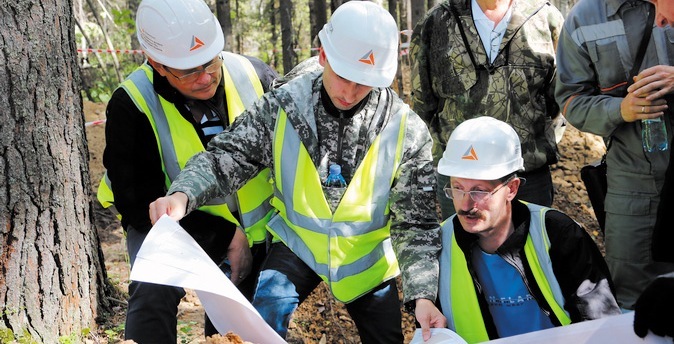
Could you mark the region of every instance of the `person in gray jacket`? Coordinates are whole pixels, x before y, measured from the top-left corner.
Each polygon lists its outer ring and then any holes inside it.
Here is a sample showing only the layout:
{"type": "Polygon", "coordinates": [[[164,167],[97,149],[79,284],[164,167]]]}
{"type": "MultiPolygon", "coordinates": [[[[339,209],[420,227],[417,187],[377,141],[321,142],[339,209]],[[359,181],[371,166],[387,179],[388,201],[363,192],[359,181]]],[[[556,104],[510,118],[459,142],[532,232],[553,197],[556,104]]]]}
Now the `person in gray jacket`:
{"type": "Polygon", "coordinates": [[[580,0],[568,14],[558,45],[556,98],[563,114],[571,124],[580,130],[601,136],[610,141],[607,157],[607,176],[608,190],[605,200],[606,221],[605,237],[606,259],[616,286],[618,302],[623,309],[633,309],[635,301],[650,281],[660,274],[674,270],[674,264],[654,262],[651,253],[651,241],[660,195],[670,154],[662,151],[645,152],[642,146],[641,119],[664,118],[670,142],[672,135],[671,119],[668,104],[671,105],[671,75],[646,72],[659,65],[672,65],[674,58],[674,46],[670,40],[674,32],[670,27],[653,29],[638,75],[633,79],[630,73],[646,29],[652,27],[653,22],[648,20],[649,12],[654,11],[654,6],[647,1],[609,0],[580,0]],[[663,92],[644,92],[645,84],[657,90],[669,89],[663,92]],[[633,80],[642,80],[640,87],[627,89],[633,80]]]}

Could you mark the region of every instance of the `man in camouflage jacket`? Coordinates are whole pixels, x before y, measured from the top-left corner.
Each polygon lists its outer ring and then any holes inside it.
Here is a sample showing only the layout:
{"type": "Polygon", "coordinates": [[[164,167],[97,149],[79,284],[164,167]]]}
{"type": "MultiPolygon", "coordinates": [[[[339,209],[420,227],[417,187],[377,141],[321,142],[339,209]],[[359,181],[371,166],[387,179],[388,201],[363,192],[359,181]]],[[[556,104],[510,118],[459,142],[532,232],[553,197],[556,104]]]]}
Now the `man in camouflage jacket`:
{"type": "MultiPolygon", "coordinates": [[[[434,140],[433,154],[435,162],[439,161],[451,133],[457,125],[470,118],[487,115],[506,122],[514,128],[520,137],[526,172],[521,175],[528,181],[520,190],[517,198],[546,206],[551,206],[554,191],[548,165],[557,162],[557,149],[552,121],[559,113],[554,97],[555,61],[555,48],[563,22],[562,14],[547,1],[533,0],[512,0],[500,26],[505,29],[500,46],[494,48],[491,58],[483,45],[476,23],[476,14],[484,16],[480,8],[486,8],[487,3],[496,1],[476,0],[447,0],[432,9],[414,29],[410,49],[412,60],[412,90],[413,108],[428,125],[434,140]]],[[[453,213],[452,205],[441,193],[447,178],[438,176],[438,196],[445,218],[453,213]]]]}
{"type": "MultiPolygon", "coordinates": [[[[307,248],[332,255],[335,248],[347,257],[354,252],[374,249],[369,247],[338,247],[345,233],[354,232],[363,224],[357,220],[339,220],[339,227],[317,228],[309,235],[289,214],[308,198],[322,201],[323,197],[313,195],[322,191],[333,215],[344,202],[355,212],[365,209],[384,209],[383,228],[387,228],[382,243],[375,250],[394,250],[396,259],[388,262],[387,275],[376,285],[344,302],[357,327],[363,343],[402,343],[400,304],[395,280],[396,270],[401,269],[405,305],[415,309],[417,320],[424,330],[426,339],[430,338],[430,327],[444,327],[444,318],[433,306],[437,291],[438,266],[437,255],[440,249],[439,231],[433,187],[436,183],[431,154],[432,140],[425,123],[388,87],[366,86],[337,73],[337,56],[327,54],[328,48],[321,46],[318,61],[322,67],[316,70],[315,61],[302,65],[312,71],[291,71],[296,77],[264,96],[236,120],[232,127],[210,141],[207,151],[192,158],[171,186],[166,197],[160,198],[149,207],[154,222],[164,213],[177,219],[214,197],[232,193],[263,168],[270,167],[275,188],[275,198],[271,204],[280,212],[273,216],[268,225],[270,232],[282,240],[273,242],[263,265],[253,303],[263,317],[280,335],[285,336],[290,318],[297,307],[323,279],[337,298],[332,279],[342,267],[318,261],[307,261],[305,253],[307,248]],[[371,160],[369,152],[395,149],[401,147],[395,157],[399,163],[384,186],[385,192],[366,204],[359,192],[348,197],[352,186],[360,189],[379,188],[383,179],[367,179],[351,184],[371,160]],[[318,178],[325,180],[330,162],[339,163],[348,188],[317,187],[309,193],[296,193],[318,178]],[[310,168],[287,159],[286,151],[295,151],[295,147],[281,146],[279,142],[290,136],[297,137],[301,144],[300,154],[310,159],[310,168]],[[380,139],[390,127],[396,128],[395,142],[383,144],[380,139]],[[297,171],[304,172],[304,179],[291,186],[284,177],[297,171]],[[356,88],[359,95],[349,101],[338,88],[356,88]],[[327,264],[331,270],[328,278],[319,272],[327,264]],[[322,241],[327,230],[330,240],[322,241]],[[294,205],[284,197],[294,198],[294,205]]],[[[372,282],[351,271],[352,285],[355,289],[372,282]]],[[[393,30],[392,61],[396,62],[398,30],[393,30]]],[[[347,2],[343,6],[379,6],[369,2],[347,2]]],[[[295,215],[304,218],[322,217],[316,213],[295,215]]],[[[379,26],[379,21],[357,20],[379,26]]],[[[376,167],[388,165],[386,161],[378,160],[376,167]]],[[[391,82],[395,73],[393,69],[387,84],[391,82]]],[[[376,213],[367,223],[375,223],[376,213]]],[[[379,260],[366,264],[378,264],[379,260]]]]}

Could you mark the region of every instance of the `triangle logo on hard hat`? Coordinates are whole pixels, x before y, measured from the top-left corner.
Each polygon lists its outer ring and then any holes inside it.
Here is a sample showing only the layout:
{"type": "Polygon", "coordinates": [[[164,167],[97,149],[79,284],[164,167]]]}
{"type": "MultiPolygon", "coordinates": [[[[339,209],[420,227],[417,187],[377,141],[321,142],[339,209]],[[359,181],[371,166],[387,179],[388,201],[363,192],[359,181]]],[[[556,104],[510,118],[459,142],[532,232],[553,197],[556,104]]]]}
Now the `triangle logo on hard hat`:
{"type": "Polygon", "coordinates": [[[204,44],[198,37],[194,36],[193,35],[190,49],[190,51],[193,51],[203,46],[204,44]]]}
{"type": "Polygon", "coordinates": [[[371,50],[362,57],[357,61],[370,65],[375,65],[375,61],[374,54],[372,50],[371,50]]]}
{"type": "Polygon", "coordinates": [[[466,150],[466,151],[462,157],[460,158],[463,160],[479,160],[475,150],[474,149],[472,145],[466,150]]]}

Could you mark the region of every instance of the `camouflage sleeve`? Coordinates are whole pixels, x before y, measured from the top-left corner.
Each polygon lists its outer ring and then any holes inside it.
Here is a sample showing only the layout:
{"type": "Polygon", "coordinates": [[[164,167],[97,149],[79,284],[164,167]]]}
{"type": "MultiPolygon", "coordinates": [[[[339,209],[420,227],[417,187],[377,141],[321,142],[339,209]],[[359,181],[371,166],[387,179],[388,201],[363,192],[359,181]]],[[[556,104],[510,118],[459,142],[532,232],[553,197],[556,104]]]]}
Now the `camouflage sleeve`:
{"type": "Polygon", "coordinates": [[[213,198],[226,196],[234,192],[265,167],[270,167],[272,160],[272,141],[276,111],[279,107],[271,94],[267,93],[250,108],[236,119],[230,127],[216,136],[210,141],[206,151],[195,155],[188,162],[171,186],[167,194],[182,192],[188,196],[188,213],[206,203],[213,198]]]}
{"type": "Polygon", "coordinates": [[[411,112],[407,124],[403,162],[400,167],[398,177],[392,188],[390,206],[392,219],[391,230],[391,236],[398,260],[402,275],[404,299],[405,303],[421,298],[425,298],[434,301],[437,294],[439,268],[438,263],[438,256],[441,246],[434,188],[436,181],[432,161],[431,150],[432,142],[427,128],[420,118],[411,112]]]}
{"type": "Polygon", "coordinates": [[[431,58],[430,35],[433,34],[434,24],[434,16],[430,12],[427,17],[418,23],[414,29],[411,39],[410,44],[409,54],[411,62],[411,76],[412,88],[411,92],[412,106],[413,110],[420,116],[422,120],[430,126],[433,118],[437,111],[439,101],[436,96],[432,87],[432,76],[430,73],[429,59],[431,58]]]}

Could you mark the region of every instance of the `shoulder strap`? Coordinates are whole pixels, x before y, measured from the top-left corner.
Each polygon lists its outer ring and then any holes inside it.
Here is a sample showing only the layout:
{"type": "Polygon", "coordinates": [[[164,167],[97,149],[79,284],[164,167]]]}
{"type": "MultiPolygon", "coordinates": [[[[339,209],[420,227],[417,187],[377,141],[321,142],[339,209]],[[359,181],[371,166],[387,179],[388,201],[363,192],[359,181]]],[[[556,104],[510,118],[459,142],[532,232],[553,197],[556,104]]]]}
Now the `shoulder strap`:
{"type": "Polygon", "coordinates": [[[651,36],[654,23],[655,15],[655,11],[652,7],[649,11],[648,18],[645,30],[644,35],[640,43],[634,63],[631,70],[630,75],[628,82],[630,86],[633,82],[633,77],[637,75],[641,66],[644,57],[648,46],[650,41],[651,36]]]}

